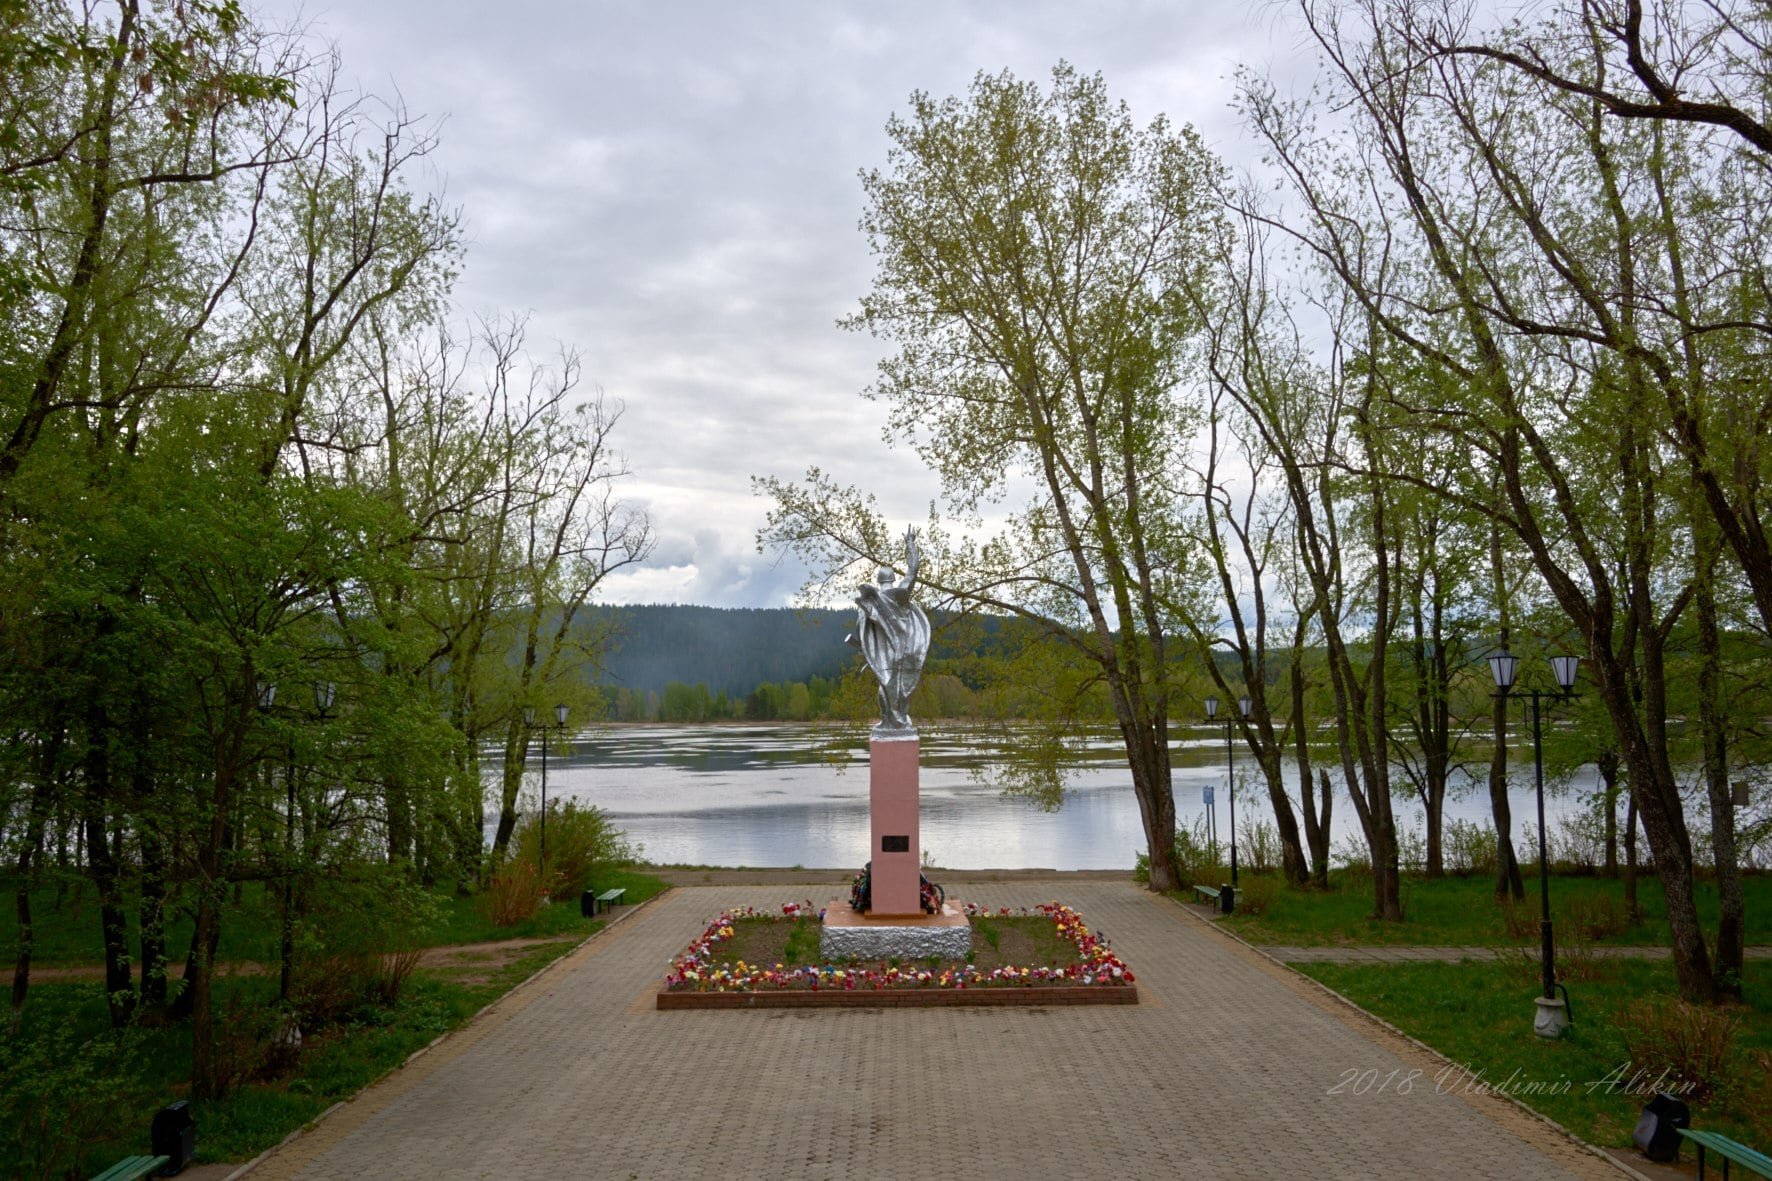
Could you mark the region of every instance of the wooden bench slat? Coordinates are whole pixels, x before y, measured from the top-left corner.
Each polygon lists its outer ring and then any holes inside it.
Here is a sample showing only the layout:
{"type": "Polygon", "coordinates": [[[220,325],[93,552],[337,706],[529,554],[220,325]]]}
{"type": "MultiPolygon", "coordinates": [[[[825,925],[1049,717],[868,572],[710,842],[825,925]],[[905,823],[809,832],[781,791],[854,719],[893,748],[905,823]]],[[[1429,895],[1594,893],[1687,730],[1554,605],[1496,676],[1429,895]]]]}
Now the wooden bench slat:
{"type": "Polygon", "coordinates": [[[1759,1173],[1763,1177],[1772,1178],[1772,1158],[1719,1133],[1689,1129],[1678,1129],[1680,1135],[1700,1146],[1701,1154],[1706,1149],[1714,1151],[1728,1160],[1759,1173]]]}
{"type": "Polygon", "coordinates": [[[163,1155],[154,1156],[140,1155],[125,1158],[117,1162],[101,1173],[94,1176],[93,1181],[134,1181],[151,1176],[170,1163],[170,1157],[163,1155]]]}

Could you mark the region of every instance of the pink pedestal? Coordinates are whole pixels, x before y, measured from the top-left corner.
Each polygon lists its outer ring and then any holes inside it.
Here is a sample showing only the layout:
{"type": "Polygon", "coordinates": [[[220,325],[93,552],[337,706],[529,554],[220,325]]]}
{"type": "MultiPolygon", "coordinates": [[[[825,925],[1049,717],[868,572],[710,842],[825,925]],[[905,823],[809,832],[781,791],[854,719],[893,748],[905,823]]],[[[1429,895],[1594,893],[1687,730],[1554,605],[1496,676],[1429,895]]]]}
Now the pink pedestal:
{"type": "Polygon", "coordinates": [[[920,915],[919,740],[915,735],[900,738],[870,740],[871,878],[871,916],[920,915]]]}

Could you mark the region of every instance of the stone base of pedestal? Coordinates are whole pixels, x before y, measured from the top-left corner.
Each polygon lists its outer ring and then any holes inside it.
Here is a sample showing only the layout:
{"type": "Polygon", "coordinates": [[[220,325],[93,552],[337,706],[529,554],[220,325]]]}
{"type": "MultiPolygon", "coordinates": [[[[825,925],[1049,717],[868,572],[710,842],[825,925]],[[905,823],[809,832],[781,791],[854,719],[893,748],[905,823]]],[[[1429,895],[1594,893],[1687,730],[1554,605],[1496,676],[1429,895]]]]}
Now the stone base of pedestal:
{"type": "Polygon", "coordinates": [[[946,960],[962,960],[971,949],[970,925],[960,906],[949,900],[940,914],[892,915],[875,916],[856,912],[847,901],[833,901],[826,908],[821,931],[821,955],[828,960],[854,959],[863,960],[917,960],[934,957],[946,960]]]}

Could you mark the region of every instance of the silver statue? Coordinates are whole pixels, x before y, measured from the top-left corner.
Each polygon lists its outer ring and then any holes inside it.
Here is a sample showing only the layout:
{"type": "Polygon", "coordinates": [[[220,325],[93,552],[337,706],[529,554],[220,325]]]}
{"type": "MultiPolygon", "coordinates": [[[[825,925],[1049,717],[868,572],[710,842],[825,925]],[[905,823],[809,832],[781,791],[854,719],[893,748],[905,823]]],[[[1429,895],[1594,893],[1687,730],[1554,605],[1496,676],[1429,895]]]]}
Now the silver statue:
{"type": "Polygon", "coordinates": [[[905,540],[907,558],[905,583],[898,585],[894,571],[882,567],[878,572],[878,585],[863,582],[857,590],[857,628],[845,641],[860,648],[869,667],[880,683],[879,696],[882,718],[874,730],[882,732],[915,732],[908,713],[909,700],[918,682],[930,642],[930,624],[923,609],[911,600],[919,564],[915,528],[907,528],[905,540]]]}

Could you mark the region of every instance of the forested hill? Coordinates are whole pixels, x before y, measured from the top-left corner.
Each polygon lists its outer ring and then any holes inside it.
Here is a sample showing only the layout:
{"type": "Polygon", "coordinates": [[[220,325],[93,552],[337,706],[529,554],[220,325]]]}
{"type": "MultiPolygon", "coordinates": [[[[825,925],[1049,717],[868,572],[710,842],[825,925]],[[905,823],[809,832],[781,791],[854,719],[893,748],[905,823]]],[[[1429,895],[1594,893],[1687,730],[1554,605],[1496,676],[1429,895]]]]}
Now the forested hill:
{"type": "Polygon", "coordinates": [[[806,681],[814,677],[836,678],[851,660],[855,650],[842,642],[854,623],[854,610],[736,609],[674,605],[642,605],[598,608],[595,623],[614,622],[618,635],[605,662],[603,683],[640,692],[662,692],[668,683],[705,684],[711,692],[741,698],[763,683],[806,681]]]}

